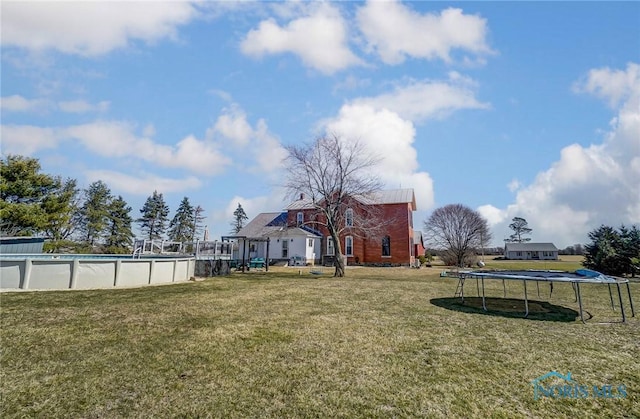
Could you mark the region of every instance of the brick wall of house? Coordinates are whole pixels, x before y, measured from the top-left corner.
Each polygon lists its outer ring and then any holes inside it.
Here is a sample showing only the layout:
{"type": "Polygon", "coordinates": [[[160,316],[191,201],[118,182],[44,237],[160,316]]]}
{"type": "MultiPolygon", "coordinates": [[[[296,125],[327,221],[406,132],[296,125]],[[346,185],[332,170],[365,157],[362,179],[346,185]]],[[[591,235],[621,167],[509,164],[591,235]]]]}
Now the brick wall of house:
{"type": "MultiPolygon", "coordinates": [[[[365,238],[356,231],[351,232],[345,231],[340,238],[342,251],[345,252],[345,237],[349,235],[353,236],[353,255],[348,257],[348,264],[360,263],[365,264],[390,264],[395,265],[399,264],[406,265],[414,262],[412,212],[408,203],[379,205],[383,220],[390,222],[382,234],[390,236],[390,256],[382,256],[382,238],[365,238]]],[[[321,232],[324,237],[322,241],[322,254],[326,254],[328,230],[323,226],[313,223],[314,218],[324,222],[324,218],[312,210],[288,210],[288,225],[293,226],[297,224],[297,212],[303,212],[305,225],[321,232]]],[[[361,214],[355,213],[353,217],[357,217],[361,214]]]]}

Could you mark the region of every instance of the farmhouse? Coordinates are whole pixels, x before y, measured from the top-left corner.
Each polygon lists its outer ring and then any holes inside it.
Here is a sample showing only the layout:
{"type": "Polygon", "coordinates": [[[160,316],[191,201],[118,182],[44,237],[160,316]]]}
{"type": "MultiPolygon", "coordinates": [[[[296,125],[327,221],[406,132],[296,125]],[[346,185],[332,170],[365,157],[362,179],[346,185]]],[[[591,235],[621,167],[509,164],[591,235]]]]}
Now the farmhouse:
{"type": "Polygon", "coordinates": [[[511,243],[509,242],[505,244],[504,258],[508,259],[523,260],[558,260],[558,248],[552,243],[511,243]]]}
{"type": "MultiPolygon", "coordinates": [[[[413,212],[417,209],[413,189],[383,190],[373,196],[349,198],[340,216],[342,231],[339,238],[342,250],[348,264],[379,265],[408,265],[414,263],[416,247],[423,248],[414,241],[413,212]]],[[[331,263],[336,254],[336,247],[325,226],[323,216],[316,208],[317,204],[301,195],[299,199],[289,204],[283,213],[260,213],[238,233],[238,237],[244,237],[239,244],[242,249],[244,239],[249,243],[249,256],[274,260],[284,260],[298,264],[315,263],[331,263]],[[267,254],[267,238],[269,245],[267,254]]]]}
{"type": "Polygon", "coordinates": [[[243,259],[242,252],[246,250],[245,257],[250,259],[261,258],[268,260],[277,260],[302,265],[315,263],[319,259],[320,251],[321,235],[308,228],[287,225],[288,212],[271,212],[259,214],[238,232],[238,248],[235,252],[234,259],[243,259]]]}

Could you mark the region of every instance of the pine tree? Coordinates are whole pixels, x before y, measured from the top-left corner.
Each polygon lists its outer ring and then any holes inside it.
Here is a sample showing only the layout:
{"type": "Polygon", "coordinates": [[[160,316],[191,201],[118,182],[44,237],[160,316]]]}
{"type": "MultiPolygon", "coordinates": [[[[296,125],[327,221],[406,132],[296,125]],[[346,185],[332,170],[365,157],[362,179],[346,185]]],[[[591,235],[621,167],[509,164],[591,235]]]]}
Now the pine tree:
{"type": "Polygon", "coordinates": [[[231,234],[236,234],[244,227],[244,223],[249,219],[245,212],[240,203],[238,203],[238,208],[233,212],[234,219],[231,225],[232,227],[231,234]]]}
{"type": "MultiPolygon", "coordinates": [[[[16,155],[9,155],[0,160],[0,235],[12,236],[37,234],[47,227],[47,217],[51,216],[43,206],[44,201],[50,196],[60,190],[62,182],[59,177],[51,176],[40,172],[41,168],[39,161],[33,158],[16,155]]],[[[56,211],[67,211],[57,207],[56,211]]]]}
{"type": "Polygon", "coordinates": [[[132,209],[124,200],[121,195],[116,198],[109,204],[108,227],[108,233],[106,239],[107,253],[129,253],[132,241],[134,236],[132,232],[132,224],[133,220],[130,214],[132,209]]]}
{"type": "Polygon", "coordinates": [[[108,225],[109,209],[109,205],[112,199],[111,192],[107,185],[101,181],[95,181],[85,191],[85,201],[80,210],[81,220],[82,224],[80,229],[83,233],[83,240],[92,247],[96,245],[106,234],[108,225]]]}
{"type": "Polygon", "coordinates": [[[528,227],[528,223],[525,218],[518,217],[514,217],[511,224],[509,226],[514,232],[508,240],[504,240],[510,242],[515,242],[519,243],[531,241],[531,238],[525,238],[521,236],[531,234],[532,229],[528,227]]]}
{"type": "Polygon", "coordinates": [[[193,206],[190,203],[188,197],[184,197],[181,202],[173,218],[170,223],[168,235],[170,240],[184,242],[192,240],[195,230],[195,214],[193,206]]]}
{"type": "Polygon", "coordinates": [[[197,237],[200,237],[203,232],[203,222],[206,218],[204,215],[204,210],[199,204],[194,210],[194,226],[193,235],[191,238],[192,241],[195,241],[197,237]]]}
{"type": "Polygon", "coordinates": [[[135,221],[139,224],[141,230],[149,240],[160,239],[165,232],[168,219],[169,209],[164,200],[163,194],[156,191],[154,191],[152,195],[148,197],[144,205],[140,210],[142,216],[135,221]]]}
{"type": "Polygon", "coordinates": [[[77,181],[74,179],[67,179],[61,186],[60,190],[47,196],[42,203],[42,207],[46,214],[46,225],[44,229],[44,234],[48,240],[45,244],[46,251],[58,252],[63,248],[73,248],[74,244],[71,240],[72,235],[79,225],[79,191],[77,187],[77,181]]]}

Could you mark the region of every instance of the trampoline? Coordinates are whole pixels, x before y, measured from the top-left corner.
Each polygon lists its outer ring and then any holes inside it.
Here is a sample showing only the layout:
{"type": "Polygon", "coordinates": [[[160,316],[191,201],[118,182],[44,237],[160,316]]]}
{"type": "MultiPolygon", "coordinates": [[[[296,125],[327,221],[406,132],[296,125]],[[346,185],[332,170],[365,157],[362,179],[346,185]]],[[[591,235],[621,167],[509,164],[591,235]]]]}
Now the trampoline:
{"type": "Polygon", "coordinates": [[[614,299],[611,286],[616,285],[623,323],[626,322],[626,318],[622,294],[621,285],[626,284],[627,291],[632,317],[636,317],[628,280],[623,278],[616,278],[608,276],[596,271],[586,269],[582,269],[572,272],[549,270],[511,270],[489,271],[458,271],[452,272],[444,271],[440,276],[458,278],[458,284],[454,297],[459,297],[464,303],[464,285],[466,279],[476,279],[476,285],[478,289],[478,297],[481,293],[483,309],[487,312],[484,283],[485,279],[498,279],[503,281],[504,296],[506,297],[506,280],[522,281],[524,289],[525,317],[529,315],[527,288],[527,282],[535,281],[540,297],[539,282],[550,282],[550,298],[553,291],[553,282],[571,283],[579,306],[579,313],[581,321],[585,323],[583,312],[583,307],[580,284],[607,284],[612,308],[615,311],[614,299]]]}

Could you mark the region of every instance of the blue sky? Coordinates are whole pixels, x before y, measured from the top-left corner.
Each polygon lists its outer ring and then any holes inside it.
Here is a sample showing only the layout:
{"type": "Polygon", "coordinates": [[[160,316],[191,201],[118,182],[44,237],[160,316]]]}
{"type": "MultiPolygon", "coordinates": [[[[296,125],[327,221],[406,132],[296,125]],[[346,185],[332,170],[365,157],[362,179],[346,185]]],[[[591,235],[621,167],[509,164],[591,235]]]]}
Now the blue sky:
{"type": "Polygon", "coordinates": [[[634,2],[194,2],[2,2],[1,132],[2,154],[22,154],[39,158],[45,172],[78,179],[81,188],[101,179],[132,206],[134,217],[153,190],[162,192],[173,213],[183,196],[204,208],[212,237],[228,233],[233,211],[240,202],[249,216],[284,208],[282,159],[285,145],[307,142],[327,133],[360,140],[381,157],[379,176],[388,188],[414,187],[417,199],[416,229],[439,206],[458,202],[479,210],[491,222],[496,246],[511,233],[507,225],[515,215],[528,219],[534,241],[552,241],[559,247],[588,242],[587,233],[600,225],[640,224],[640,3],[634,2]]]}

